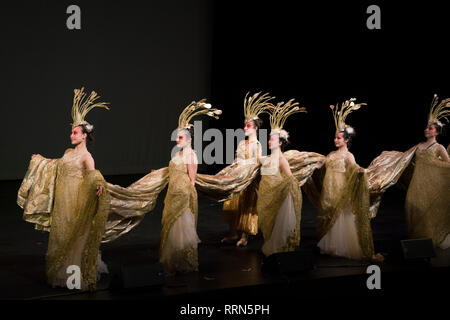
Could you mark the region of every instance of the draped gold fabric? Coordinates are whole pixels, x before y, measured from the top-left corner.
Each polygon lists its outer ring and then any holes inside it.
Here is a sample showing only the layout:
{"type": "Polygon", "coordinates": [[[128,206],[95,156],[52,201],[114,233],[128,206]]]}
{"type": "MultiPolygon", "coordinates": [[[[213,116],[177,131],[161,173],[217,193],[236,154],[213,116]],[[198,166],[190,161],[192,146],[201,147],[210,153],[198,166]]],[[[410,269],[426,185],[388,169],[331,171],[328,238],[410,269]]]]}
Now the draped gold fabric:
{"type": "Polygon", "coordinates": [[[409,236],[413,238],[430,237],[435,245],[439,245],[450,232],[450,193],[449,164],[438,158],[437,152],[439,145],[435,144],[430,146],[428,150],[419,150],[417,145],[404,152],[386,151],[372,161],[367,170],[371,196],[371,217],[375,216],[383,193],[391,186],[396,184],[408,190],[405,204],[405,210],[409,236]]]}
{"type": "MultiPolygon", "coordinates": [[[[108,216],[102,241],[104,243],[110,242],[127,233],[139,224],[147,213],[154,209],[159,193],[164,189],[168,182],[168,168],[166,167],[151,172],[126,188],[108,183],[106,185],[106,189],[110,194],[110,213],[108,216]]],[[[39,155],[31,161],[28,170],[18,192],[17,204],[24,209],[23,220],[34,223],[36,229],[50,231],[51,211],[53,206],[54,196],[54,190],[56,178],[56,170],[60,159],[46,159],[39,155]]]]}
{"type": "Polygon", "coordinates": [[[311,201],[318,208],[318,216],[317,231],[319,238],[324,237],[331,229],[339,216],[345,209],[350,208],[355,217],[355,223],[360,247],[365,258],[371,259],[374,253],[372,234],[369,215],[370,201],[369,186],[366,174],[359,173],[360,166],[348,164],[344,165],[337,160],[332,159],[329,154],[327,158],[325,168],[314,172],[313,176],[305,183],[303,189],[311,201]]]}
{"type": "MultiPolygon", "coordinates": [[[[406,190],[412,176],[414,157],[417,145],[405,152],[391,151],[387,151],[383,152],[371,162],[366,171],[370,194],[370,207],[369,214],[370,218],[375,218],[381,201],[382,196],[387,189],[395,184],[403,186],[406,190]]],[[[305,184],[304,190],[310,200],[316,207],[320,207],[320,197],[322,189],[322,183],[325,173],[325,169],[323,168],[314,172],[305,184]]]]}
{"type": "MultiPolygon", "coordinates": [[[[184,212],[189,211],[194,215],[195,223],[195,227],[197,226],[198,212],[197,192],[195,188],[191,183],[187,171],[187,167],[179,155],[170,161],[168,169],[169,183],[168,190],[164,202],[164,208],[162,216],[162,225],[160,249],[160,255],[164,247],[170,230],[175,222],[184,212]]],[[[184,266],[188,265],[192,271],[198,270],[198,260],[196,248],[184,248],[183,252],[174,252],[172,257],[169,263],[164,263],[164,268],[167,273],[171,274],[178,270],[180,265],[184,266]]]]}
{"type": "Polygon", "coordinates": [[[169,168],[165,167],[151,172],[126,188],[108,183],[107,188],[111,196],[110,209],[110,213],[106,225],[105,232],[102,243],[110,242],[127,233],[139,224],[147,213],[154,209],[159,194],[166,186],[169,180],[169,168]]]}
{"type": "Polygon", "coordinates": [[[303,186],[313,174],[317,170],[323,167],[326,161],[326,157],[320,154],[313,152],[303,152],[295,150],[290,150],[283,153],[289,164],[292,173],[295,178],[299,181],[299,185],[303,186]]]}
{"type": "MultiPolygon", "coordinates": [[[[223,211],[238,212],[238,214],[228,214],[229,219],[236,219],[236,221],[229,221],[236,224],[237,229],[253,235],[257,233],[258,217],[256,208],[257,188],[259,183],[260,167],[260,162],[252,161],[257,159],[249,159],[249,161],[242,161],[236,162],[228,166],[215,175],[197,174],[196,187],[199,192],[217,201],[225,201],[223,211]]],[[[298,180],[300,185],[303,185],[316,169],[322,167],[325,161],[325,156],[312,152],[302,152],[295,150],[290,150],[283,153],[290,165],[292,173],[298,180]]]]}
{"type": "MultiPolygon", "coordinates": [[[[217,201],[223,201],[230,200],[234,195],[238,194],[248,186],[260,175],[260,163],[255,161],[244,162],[236,162],[226,167],[215,175],[197,174],[196,185],[198,192],[208,197],[217,201]]],[[[325,162],[326,157],[317,153],[311,152],[302,152],[295,150],[290,150],[283,153],[289,164],[292,172],[299,182],[301,186],[305,183],[315,170],[322,167],[325,162]]]]}
{"type": "Polygon", "coordinates": [[[39,155],[38,155],[31,160],[26,174],[19,189],[17,200],[18,205],[24,210],[23,215],[23,219],[28,222],[35,224],[36,229],[41,230],[50,231],[51,215],[54,197],[54,189],[56,177],[56,172],[59,161],[59,159],[47,159],[39,155]]]}
{"type": "Polygon", "coordinates": [[[219,201],[225,201],[223,207],[225,221],[236,226],[242,231],[252,234],[257,234],[256,197],[257,179],[259,175],[259,164],[255,159],[251,159],[255,161],[244,161],[236,162],[226,167],[215,175],[198,174],[196,178],[196,187],[199,192],[212,199],[219,201]]]}
{"type": "MultiPolygon", "coordinates": [[[[169,169],[165,167],[151,172],[126,188],[108,183],[106,187],[110,194],[110,213],[108,217],[102,242],[110,242],[129,232],[139,224],[147,213],[154,209],[159,193],[166,187],[169,180],[169,169]]],[[[24,209],[24,219],[35,224],[36,228],[49,231],[50,225],[50,214],[54,197],[54,187],[56,176],[57,159],[50,160],[37,155],[30,163],[30,167],[19,190],[17,203],[24,209]]],[[[233,197],[249,187],[248,197],[255,197],[260,172],[259,171],[260,164],[256,161],[242,161],[228,166],[215,175],[197,174],[195,186],[198,192],[217,201],[225,201],[233,198],[232,206],[237,207],[240,197],[233,197]]],[[[301,152],[294,150],[290,150],[284,153],[290,165],[294,176],[303,184],[312,173],[323,165],[325,157],[319,154],[311,152],[301,152]]],[[[243,207],[250,207],[251,211],[256,212],[256,200],[250,202],[245,195],[240,201],[243,207]]],[[[257,230],[257,219],[252,215],[246,215],[251,218],[247,224],[252,234],[257,230]]]]}
{"type": "Polygon", "coordinates": [[[237,195],[251,184],[253,180],[259,176],[259,168],[260,164],[256,161],[250,162],[236,162],[226,167],[216,174],[215,175],[197,174],[195,185],[198,192],[216,201],[225,201],[230,199],[234,196],[237,195]]]}
{"type": "Polygon", "coordinates": [[[262,174],[258,192],[257,210],[259,217],[259,226],[263,234],[265,244],[271,238],[276,219],[282,205],[289,193],[291,195],[295,209],[296,221],[295,231],[291,234],[281,252],[293,251],[300,242],[300,226],[302,202],[302,197],[298,180],[293,176],[287,177],[281,174],[278,169],[277,174],[269,175],[263,175],[262,174]]]}
{"type": "Polygon", "coordinates": [[[431,238],[436,247],[450,234],[450,163],[439,160],[433,150],[417,150],[416,152],[414,173],[408,188],[405,204],[405,210],[409,236],[412,238],[431,238]]]}
{"type": "MultiPolygon", "coordinates": [[[[169,168],[165,167],[152,172],[126,188],[117,185],[107,184],[107,188],[110,194],[111,201],[110,205],[111,211],[107,221],[103,242],[110,242],[127,233],[137,226],[147,213],[154,209],[159,194],[166,186],[169,180],[169,168]]],[[[230,210],[237,210],[240,201],[243,208],[251,208],[245,211],[256,212],[256,200],[248,200],[247,196],[256,197],[256,189],[258,184],[260,163],[256,161],[240,161],[227,166],[215,175],[197,174],[195,185],[197,191],[207,197],[220,202],[232,199],[232,202],[224,202],[230,204],[230,210]],[[238,195],[248,188],[248,193],[241,198],[238,195]]],[[[301,186],[315,170],[323,165],[325,157],[319,154],[311,152],[300,152],[293,149],[283,153],[290,164],[293,175],[299,180],[301,186]]],[[[247,229],[252,234],[257,231],[257,215],[242,215],[242,218],[247,217],[246,225],[252,227],[247,229]]]]}
{"type": "Polygon", "coordinates": [[[403,178],[403,184],[408,184],[407,178],[409,171],[407,169],[414,157],[417,147],[416,145],[405,152],[389,151],[382,152],[380,156],[376,157],[370,164],[366,170],[368,179],[371,200],[370,211],[370,217],[373,218],[376,216],[381,200],[383,193],[390,187],[398,182],[401,177],[403,178]]]}
{"type": "Polygon", "coordinates": [[[106,188],[106,184],[100,172],[96,170],[89,171],[85,170],[80,162],[80,156],[71,157],[71,153],[66,153],[63,158],[55,160],[49,160],[39,156],[30,162],[29,169],[19,190],[18,201],[27,213],[23,215],[25,220],[36,224],[37,229],[50,231],[48,247],[46,258],[46,271],[48,282],[54,286],[66,286],[67,276],[66,270],[69,265],[79,266],[81,270],[81,290],[94,290],[96,286],[98,256],[100,243],[109,211],[109,194],[106,188]],[[98,198],[96,192],[99,185],[103,186],[103,194],[98,198]],[[46,211],[50,208],[50,214],[46,211]]]}

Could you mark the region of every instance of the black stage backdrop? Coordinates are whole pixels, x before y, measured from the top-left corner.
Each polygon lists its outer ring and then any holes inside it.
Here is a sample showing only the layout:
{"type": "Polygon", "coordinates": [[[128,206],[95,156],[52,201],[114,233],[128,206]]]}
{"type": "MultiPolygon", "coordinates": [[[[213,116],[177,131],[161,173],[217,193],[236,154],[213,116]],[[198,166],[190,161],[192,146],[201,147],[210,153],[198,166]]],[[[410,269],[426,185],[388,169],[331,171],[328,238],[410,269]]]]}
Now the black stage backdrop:
{"type": "MultiPolygon", "coordinates": [[[[355,127],[357,135],[351,148],[358,163],[365,167],[383,150],[405,150],[422,140],[432,96],[436,92],[442,99],[450,96],[448,81],[449,70],[447,45],[449,29],[447,15],[443,5],[431,2],[339,2],[333,3],[305,1],[189,1],[110,2],[104,1],[35,1],[1,5],[0,21],[1,25],[0,78],[2,97],[0,101],[2,119],[0,180],[23,178],[31,153],[40,153],[47,157],[60,157],[69,144],[70,111],[74,88],[84,85],[88,90],[95,89],[107,101],[111,102],[111,111],[93,110],[87,118],[96,126],[96,141],[90,148],[94,155],[97,167],[105,174],[145,173],[152,169],[167,165],[173,145],[169,135],[176,126],[179,112],[191,100],[207,97],[224,112],[220,120],[211,121],[208,125],[222,129],[243,127],[242,105],[245,92],[267,91],[281,100],[295,98],[308,109],[308,114],[296,114],[287,120],[286,128],[291,134],[291,148],[328,154],[333,148],[334,122],[328,105],[353,97],[369,105],[350,115],[347,122],[355,127]],[[79,5],[82,12],[82,30],[72,31],[66,29],[66,8],[71,4],[79,5]],[[381,9],[381,30],[370,30],[366,27],[367,7],[376,3],[381,9]]],[[[213,172],[223,167],[215,165],[202,169],[213,172]]],[[[446,147],[450,140],[447,136],[439,139],[446,147]]],[[[269,119],[263,115],[267,129],[269,119]]]]}
{"type": "Polygon", "coordinates": [[[53,158],[61,157],[65,149],[70,147],[70,130],[73,89],[85,86],[87,91],[94,90],[100,94],[103,100],[111,103],[111,111],[97,109],[90,112],[87,118],[96,128],[94,144],[88,147],[93,154],[98,168],[105,174],[141,173],[167,165],[174,142],[170,141],[170,134],[177,126],[179,113],[190,101],[210,96],[211,74],[211,4],[206,0],[178,1],[75,1],[36,1],[2,2],[0,6],[0,32],[1,36],[0,65],[2,132],[0,136],[1,153],[0,179],[16,179],[24,176],[32,153],[39,153],[46,157],[53,158]],[[81,30],[68,30],[66,26],[68,15],[65,10],[73,3],[81,8],[81,30]]]}
{"type": "MultiPolygon", "coordinates": [[[[449,84],[449,57],[447,45],[449,35],[448,14],[443,5],[427,1],[412,2],[404,1],[360,1],[356,2],[338,1],[331,3],[320,1],[221,1],[215,3],[214,18],[213,58],[213,78],[212,97],[216,104],[223,105],[226,111],[221,122],[228,127],[242,126],[242,104],[246,90],[270,92],[283,102],[293,97],[309,110],[307,114],[295,114],[286,121],[286,128],[291,136],[290,148],[327,154],[334,149],[333,141],[335,129],[329,106],[353,97],[369,105],[348,116],[347,122],[355,127],[357,134],[350,149],[360,165],[367,166],[371,160],[384,150],[406,150],[424,139],[423,134],[433,94],[438,94],[442,98],[450,97],[449,84]],[[377,4],[381,10],[381,30],[369,30],[366,26],[367,6],[377,4]]],[[[446,147],[450,141],[448,135],[439,139],[446,147]]],[[[262,115],[266,128],[269,127],[268,116],[262,115]]]]}

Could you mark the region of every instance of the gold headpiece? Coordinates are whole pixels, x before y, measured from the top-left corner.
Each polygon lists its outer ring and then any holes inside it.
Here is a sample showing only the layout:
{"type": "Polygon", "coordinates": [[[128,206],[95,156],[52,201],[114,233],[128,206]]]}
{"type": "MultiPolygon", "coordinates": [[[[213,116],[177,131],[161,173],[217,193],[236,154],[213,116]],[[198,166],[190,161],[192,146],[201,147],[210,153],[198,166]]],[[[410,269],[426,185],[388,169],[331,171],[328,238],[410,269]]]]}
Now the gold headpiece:
{"type": "Polygon", "coordinates": [[[72,128],[81,125],[85,125],[89,133],[93,130],[93,126],[86,121],[85,118],[88,112],[97,107],[104,108],[109,110],[108,103],[104,102],[94,102],[101,97],[93,90],[86,100],[86,95],[84,92],[84,86],[80,89],[74,89],[74,96],[72,110],[72,120],[73,118],[72,128]]]}
{"type": "Polygon", "coordinates": [[[206,99],[203,99],[198,102],[194,101],[189,104],[182,112],[179,117],[178,125],[178,129],[188,129],[194,125],[189,123],[192,118],[199,115],[205,114],[218,120],[218,115],[222,114],[222,110],[211,108],[211,104],[205,103],[206,99]]]}
{"type": "Polygon", "coordinates": [[[428,124],[437,124],[442,127],[444,124],[439,120],[443,119],[446,120],[447,123],[448,121],[447,117],[450,115],[450,98],[449,98],[442,100],[438,105],[438,96],[435,94],[433,98],[431,108],[429,113],[429,117],[428,124]]]}
{"type": "Polygon", "coordinates": [[[287,103],[279,102],[276,107],[272,106],[270,114],[270,124],[272,129],[270,134],[279,134],[279,136],[287,140],[289,136],[288,132],[283,129],[284,124],[287,118],[291,115],[295,113],[303,112],[307,112],[305,107],[298,107],[299,103],[294,101],[294,99],[290,99],[287,103]]]}
{"type": "Polygon", "coordinates": [[[359,109],[363,105],[368,105],[365,103],[361,103],[357,104],[353,102],[356,101],[356,98],[352,98],[349,100],[347,100],[341,104],[341,106],[340,111],[337,103],[336,106],[330,105],[330,107],[332,110],[334,118],[336,128],[336,132],[341,132],[345,130],[347,129],[345,128],[351,129],[349,128],[354,129],[347,124],[346,125],[345,120],[350,113],[359,109]]]}
{"type": "Polygon", "coordinates": [[[244,109],[245,123],[250,121],[259,119],[259,114],[264,113],[268,113],[268,110],[274,106],[269,102],[269,101],[275,98],[271,97],[266,93],[260,96],[261,92],[259,92],[248,98],[249,92],[245,95],[244,104],[244,109]]]}

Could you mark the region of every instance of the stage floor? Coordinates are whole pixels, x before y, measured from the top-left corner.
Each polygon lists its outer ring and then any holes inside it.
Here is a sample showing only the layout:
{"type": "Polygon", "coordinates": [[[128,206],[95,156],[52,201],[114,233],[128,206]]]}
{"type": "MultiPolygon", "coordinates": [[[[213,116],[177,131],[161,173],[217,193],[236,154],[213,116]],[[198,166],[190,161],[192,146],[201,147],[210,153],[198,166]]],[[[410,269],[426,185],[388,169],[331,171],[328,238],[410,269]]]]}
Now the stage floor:
{"type": "MultiPolygon", "coordinates": [[[[198,234],[202,242],[199,246],[199,272],[167,278],[163,285],[143,288],[117,289],[111,285],[117,267],[150,266],[157,262],[161,226],[160,222],[165,192],[160,195],[157,206],[134,230],[115,241],[101,246],[102,258],[110,268],[111,274],[102,277],[95,292],[89,293],[48,287],[45,280],[45,255],[48,238],[47,233],[34,230],[34,226],[22,220],[22,212],[16,203],[17,192],[21,181],[1,181],[0,186],[0,211],[3,228],[0,234],[0,299],[41,299],[58,300],[87,299],[91,300],[148,298],[157,301],[169,299],[180,302],[198,299],[222,299],[229,297],[244,299],[263,297],[288,297],[306,295],[313,297],[327,295],[396,295],[400,293],[412,294],[445,290],[450,278],[450,259],[448,251],[437,250],[438,257],[432,260],[430,265],[408,263],[403,260],[399,251],[400,239],[407,239],[403,208],[405,192],[395,189],[389,190],[383,200],[377,217],[372,220],[372,225],[376,251],[386,255],[386,260],[381,266],[382,290],[369,290],[365,284],[369,276],[366,272],[368,264],[340,258],[335,258],[315,253],[315,265],[311,271],[289,275],[263,273],[261,269],[262,257],[260,250],[263,241],[261,235],[251,237],[247,248],[237,248],[233,245],[222,245],[219,240],[226,235],[227,226],[223,221],[220,204],[199,196],[198,234]]],[[[315,249],[317,241],[315,231],[316,211],[304,196],[301,225],[301,249],[315,249]]],[[[106,177],[108,181],[125,186],[138,179],[140,175],[106,177]]]]}

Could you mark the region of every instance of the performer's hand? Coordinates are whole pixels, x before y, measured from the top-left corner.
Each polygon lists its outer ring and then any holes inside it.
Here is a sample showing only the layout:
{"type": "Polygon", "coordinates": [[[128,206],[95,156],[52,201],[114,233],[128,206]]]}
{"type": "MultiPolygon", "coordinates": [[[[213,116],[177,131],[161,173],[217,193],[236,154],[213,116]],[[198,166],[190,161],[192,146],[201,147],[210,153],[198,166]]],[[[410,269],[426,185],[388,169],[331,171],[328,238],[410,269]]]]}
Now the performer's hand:
{"type": "Polygon", "coordinates": [[[101,196],[102,194],[103,189],[102,185],[98,185],[100,186],[97,186],[97,193],[96,191],[97,196],[101,196]]]}

